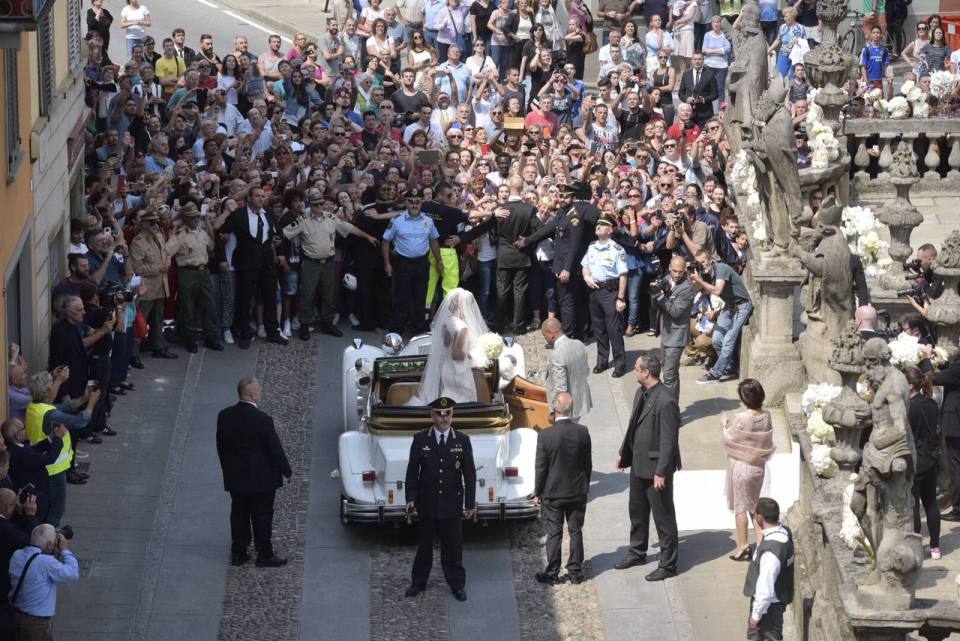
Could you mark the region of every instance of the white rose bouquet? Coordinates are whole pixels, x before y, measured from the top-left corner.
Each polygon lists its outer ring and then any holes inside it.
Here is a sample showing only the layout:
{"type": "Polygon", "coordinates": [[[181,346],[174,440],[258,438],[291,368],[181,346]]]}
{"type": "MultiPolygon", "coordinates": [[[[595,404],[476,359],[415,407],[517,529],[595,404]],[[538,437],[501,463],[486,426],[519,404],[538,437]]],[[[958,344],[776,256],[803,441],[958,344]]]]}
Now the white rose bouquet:
{"type": "Polygon", "coordinates": [[[878,276],[886,271],[892,263],[888,253],[889,243],[883,240],[880,235],[887,227],[878,220],[871,209],[867,207],[844,207],[842,218],[841,231],[847,239],[850,251],[860,258],[868,275],[878,276]]]}
{"type": "Polygon", "coordinates": [[[812,443],[816,445],[821,444],[832,445],[836,443],[835,429],[824,421],[821,410],[815,410],[810,415],[807,422],[807,431],[810,437],[812,443]]]}
{"type": "Polygon", "coordinates": [[[837,474],[839,468],[837,464],[830,455],[831,446],[824,444],[818,444],[813,447],[811,453],[811,462],[817,475],[823,478],[831,478],[837,474]]]}
{"type": "Polygon", "coordinates": [[[900,334],[895,340],[888,343],[891,353],[890,362],[897,367],[902,367],[908,365],[916,365],[925,357],[917,337],[911,336],[904,334],[900,334]]]}
{"type": "Polygon", "coordinates": [[[825,405],[840,394],[843,389],[839,386],[827,383],[809,384],[802,396],[801,403],[802,410],[807,417],[810,417],[813,412],[822,410],[825,405]]]}
{"type": "Polygon", "coordinates": [[[954,74],[948,71],[934,71],[930,77],[930,82],[931,94],[937,98],[941,99],[955,91],[957,85],[960,80],[960,76],[954,74]]]}
{"type": "Polygon", "coordinates": [[[479,349],[489,361],[498,359],[503,351],[504,346],[503,339],[499,334],[492,332],[488,332],[479,337],[478,342],[479,349]]]}

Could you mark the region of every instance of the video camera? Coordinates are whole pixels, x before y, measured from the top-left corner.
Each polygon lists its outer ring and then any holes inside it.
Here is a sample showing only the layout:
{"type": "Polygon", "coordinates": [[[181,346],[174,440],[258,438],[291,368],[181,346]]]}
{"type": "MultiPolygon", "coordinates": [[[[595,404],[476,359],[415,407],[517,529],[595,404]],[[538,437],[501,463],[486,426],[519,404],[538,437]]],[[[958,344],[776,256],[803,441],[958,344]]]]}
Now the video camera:
{"type": "Polygon", "coordinates": [[[111,283],[99,290],[98,294],[100,307],[107,309],[113,309],[119,304],[132,302],[134,298],[134,293],[115,283],[111,283]]]}
{"type": "Polygon", "coordinates": [[[659,257],[653,256],[650,262],[650,266],[654,273],[649,285],[649,292],[652,297],[657,297],[663,292],[663,284],[664,274],[659,257]]]}

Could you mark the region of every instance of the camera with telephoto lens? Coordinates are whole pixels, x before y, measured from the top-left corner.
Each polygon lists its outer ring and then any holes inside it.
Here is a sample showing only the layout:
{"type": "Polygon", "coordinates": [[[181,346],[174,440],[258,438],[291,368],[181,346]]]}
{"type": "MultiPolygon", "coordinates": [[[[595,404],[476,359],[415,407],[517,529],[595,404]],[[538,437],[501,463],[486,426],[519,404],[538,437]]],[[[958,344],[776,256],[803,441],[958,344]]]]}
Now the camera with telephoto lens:
{"type": "Polygon", "coordinates": [[[923,274],[923,269],[922,264],[920,259],[912,259],[914,260],[905,261],[903,264],[903,269],[908,272],[913,272],[917,274],[923,274]]]}
{"type": "Polygon", "coordinates": [[[927,296],[924,282],[916,282],[907,287],[895,291],[896,297],[912,297],[921,305],[925,304],[927,296]]]}
{"type": "Polygon", "coordinates": [[[101,289],[98,294],[100,306],[105,309],[113,309],[119,304],[132,302],[134,298],[134,293],[117,284],[113,283],[101,289]]]}
{"type": "Polygon", "coordinates": [[[649,285],[649,292],[651,296],[655,298],[662,294],[664,274],[659,257],[653,256],[650,262],[650,266],[654,273],[649,285]]]}

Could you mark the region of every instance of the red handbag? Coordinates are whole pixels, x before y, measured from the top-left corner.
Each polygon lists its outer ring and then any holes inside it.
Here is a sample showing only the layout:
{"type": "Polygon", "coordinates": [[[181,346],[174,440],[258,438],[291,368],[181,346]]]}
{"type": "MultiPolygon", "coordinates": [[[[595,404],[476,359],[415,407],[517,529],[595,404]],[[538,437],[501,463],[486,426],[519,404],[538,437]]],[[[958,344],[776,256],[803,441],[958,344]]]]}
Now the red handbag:
{"type": "Polygon", "coordinates": [[[142,312],[138,308],[133,325],[133,333],[134,339],[143,339],[148,337],[149,333],[149,326],[142,312]]]}

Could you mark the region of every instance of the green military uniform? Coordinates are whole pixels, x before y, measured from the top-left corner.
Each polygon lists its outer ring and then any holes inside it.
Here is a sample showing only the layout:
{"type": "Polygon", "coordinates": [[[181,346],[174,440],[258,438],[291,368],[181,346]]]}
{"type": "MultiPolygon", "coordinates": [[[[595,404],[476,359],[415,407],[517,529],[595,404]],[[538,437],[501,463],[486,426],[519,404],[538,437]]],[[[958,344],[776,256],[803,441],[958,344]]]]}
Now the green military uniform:
{"type": "MultiPolygon", "coordinates": [[[[214,248],[214,240],[208,231],[200,227],[192,231],[185,222],[167,241],[165,248],[168,254],[176,258],[177,264],[177,306],[189,352],[196,352],[196,342],[202,331],[205,336],[207,345],[215,350],[219,344],[219,325],[211,277],[207,267],[210,255],[214,248]]],[[[201,215],[195,204],[191,202],[183,206],[180,211],[180,218],[197,218],[201,215]]]]}
{"type": "MultiPolygon", "coordinates": [[[[141,277],[141,293],[139,297],[138,307],[150,327],[149,340],[149,348],[153,351],[155,356],[169,354],[168,345],[162,334],[163,324],[163,314],[166,298],[169,294],[169,286],[165,272],[161,270],[170,266],[170,258],[165,247],[162,235],[156,225],[146,225],[134,238],[130,246],[130,255],[135,273],[141,277]]],[[[149,211],[141,217],[141,223],[155,223],[160,220],[156,211],[149,211]]]]}
{"type": "Polygon", "coordinates": [[[301,243],[301,261],[300,266],[298,312],[301,328],[300,338],[309,339],[309,323],[313,321],[316,310],[316,296],[319,287],[321,309],[319,319],[323,332],[338,336],[343,335],[332,323],[335,310],[337,287],[335,264],[335,239],[338,232],[342,237],[349,234],[363,235],[354,225],[340,220],[332,213],[320,211],[324,200],[320,194],[310,197],[311,213],[303,215],[282,230],[284,237],[290,239],[299,236],[301,243]]]}

